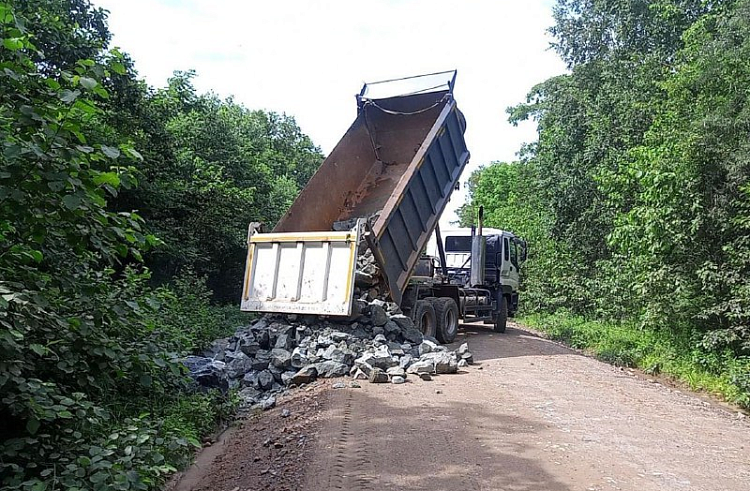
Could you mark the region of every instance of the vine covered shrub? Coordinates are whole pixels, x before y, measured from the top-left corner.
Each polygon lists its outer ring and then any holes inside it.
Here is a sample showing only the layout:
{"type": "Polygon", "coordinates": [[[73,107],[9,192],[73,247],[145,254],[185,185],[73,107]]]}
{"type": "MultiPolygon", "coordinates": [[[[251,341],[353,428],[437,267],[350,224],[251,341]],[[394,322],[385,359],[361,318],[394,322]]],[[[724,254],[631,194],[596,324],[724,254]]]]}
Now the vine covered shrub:
{"type": "MultiPolygon", "coordinates": [[[[112,79],[125,71],[124,59],[117,51],[100,52],[86,24],[67,17],[92,10],[87,0],[62,2],[62,15],[43,8],[61,7],[59,2],[22,5],[39,9],[31,21],[9,3],[0,1],[0,485],[4,489],[144,489],[153,487],[186,458],[217,419],[232,410],[231,396],[192,394],[177,357],[195,348],[200,336],[186,340],[162,334],[176,329],[179,314],[163,318],[161,312],[177,312],[178,295],[148,288],[148,273],[139,265],[143,254],[159,241],[144,231],[143,219],[136,213],[110,211],[108,203],[136,185],[135,168],[143,158],[126,139],[107,129],[102,105],[109,99],[112,79]],[[58,37],[72,44],[83,42],[96,57],[58,64],[36,45],[49,46],[28,29],[41,18],[45,20],[45,39],[58,37]]],[[[206,309],[211,305],[199,289],[195,307],[206,309]]],[[[214,323],[204,335],[220,332],[214,323]]]]}

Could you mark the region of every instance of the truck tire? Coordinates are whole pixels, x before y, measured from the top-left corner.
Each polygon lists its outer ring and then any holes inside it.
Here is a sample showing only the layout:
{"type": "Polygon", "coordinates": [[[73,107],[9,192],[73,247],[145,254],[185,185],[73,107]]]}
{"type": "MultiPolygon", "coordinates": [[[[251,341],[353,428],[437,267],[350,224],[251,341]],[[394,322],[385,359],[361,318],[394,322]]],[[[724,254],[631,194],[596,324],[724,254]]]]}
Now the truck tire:
{"type": "Polygon", "coordinates": [[[506,329],[508,314],[508,301],[505,295],[500,294],[498,301],[498,310],[494,316],[494,331],[498,333],[504,333],[506,329]]]}
{"type": "Polygon", "coordinates": [[[508,318],[514,318],[516,314],[518,307],[518,295],[514,295],[509,302],[508,309],[508,318]]]}
{"type": "Polygon", "coordinates": [[[435,337],[436,333],[436,314],[432,303],[426,300],[417,300],[415,308],[414,323],[417,329],[425,336],[435,337]]]}
{"type": "Polygon", "coordinates": [[[433,302],[433,306],[435,310],[437,322],[436,332],[436,336],[439,341],[444,344],[451,344],[455,339],[457,334],[459,322],[459,316],[458,307],[455,301],[451,298],[446,297],[444,298],[436,298],[433,302]]]}

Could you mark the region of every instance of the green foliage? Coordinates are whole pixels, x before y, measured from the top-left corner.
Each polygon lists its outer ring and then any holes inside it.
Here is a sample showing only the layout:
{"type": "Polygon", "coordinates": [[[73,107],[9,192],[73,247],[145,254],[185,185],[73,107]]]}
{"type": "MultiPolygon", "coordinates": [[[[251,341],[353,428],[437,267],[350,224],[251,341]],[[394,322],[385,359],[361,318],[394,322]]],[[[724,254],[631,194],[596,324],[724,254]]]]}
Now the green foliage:
{"type": "Polygon", "coordinates": [[[320,153],[289,117],[244,109],[230,100],[195,95],[188,75],[178,75],[165,90],[152,91],[136,78],[129,58],[115,50],[106,51],[109,38],[105,13],[85,0],[0,2],[0,488],[5,489],[154,489],[177,467],[186,463],[202,437],[233,412],[237,403],[235,394],[196,393],[178,360],[182,355],[200,350],[214,338],[226,335],[242,322],[235,306],[215,306],[204,275],[233,293],[241,275],[245,226],[252,219],[274,220],[319,164],[320,153]],[[158,289],[147,266],[152,264],[160,275],[158,289]]]}
{"type": "Polygon", "coordinates": [[[188,271],[175,278],[169,285],[159,287],[154,293],[161,307],[155,314],[153,322],[159,324],[160,328],[156,334],[173,343],[184,353],[204,349],[215,339],[228,336],[240,326],[248,323],[249,317],[234,305],[218,306],[211,303],[212,292],[206,286],[205,279],[196,277],[193,273],[188,271]]]}
{"type": "Polygon", "coordinates": [[[246,233],[248,222],[260,221],[272,226],[285,211],[322,161],[322,154],[289,116],[249,110],[229,99],[223,101],[213,94],[197,95],[192,85],[193,72],[176,72],[166,88],[151,93],[144,88],[134,89],[137,95],[126,106],[112,113],[113,125],[124,119],[131,123],[128,129],[145,159],[137,168],[140,186],[121,193],[114,205],[120,210],[137,209],[145,219],[149,230],[165,244],[147,256],[145,261],[153,271],[157,284],[167,281],[184,268],[190,268],[206,278],[216,298],[226,301],[236,301],[240,294],[241,271],[246,251],[246,233]]]}
{"type": "Polygon", "coordinates": [[[604,321],[590,325],[567,324],[559,335],[575,346],[594,347],[599,356],[612,362],[658,370],[667,359],[684,360],[675,350],[691,353],[691,365],[675,362],[669,370],[698,387],[708,383],[702,373],[689,368],[697,364],[721,380],[723,395],[741,404],[747,394],[746,356],[750,355],[750,148],[747,136],[750,129],[750,36],[750,0],[710,2],[687,0],[634,1],[559,0],[555,9],[554,47],[569,65],[570,73],[549,79],[533,88],[525,103],[508,109],[511,123],[533,118],[538,123],[539,141],[522,149],[522,163],[492,165],[471,177],[471,201],[464,209],[464,220],[481,204],[491,226],[505,227],[530,238],[529,260],[525,266],[523,309],[527,312],[550,313],[560,311],[604,321]],[[645,349],[653,341],[662,351],[645,349]],[[595,332],[606,324],[605,335],[595,332]]]}

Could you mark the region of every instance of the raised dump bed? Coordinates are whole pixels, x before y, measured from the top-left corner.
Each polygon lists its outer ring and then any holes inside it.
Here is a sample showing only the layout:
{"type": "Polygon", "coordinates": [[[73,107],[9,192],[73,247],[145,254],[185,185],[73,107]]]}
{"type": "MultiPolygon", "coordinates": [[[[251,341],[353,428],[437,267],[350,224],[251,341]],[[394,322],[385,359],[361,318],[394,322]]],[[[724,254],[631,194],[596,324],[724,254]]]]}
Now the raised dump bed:
{"type": "Polygon", "coordinates": [[[452,89],[455,73],[451,73],[453,77],[439,89],[382,98],[368,98],[368,91],[373,84],[366,84],[357,99],[358,109],[354,122],[270,234],[250,233],[248,259],[241,309],[252,311],[348,315],[351,311],[357,249],[363,230],[357,223],[366,222],[369,243],[380,263],[392,297],[398,303],[413,270],[469,158],[464,138],[465,121],[453,98],[452,89]],[[334,232],[348,222],[350,231],[334,232]]]}

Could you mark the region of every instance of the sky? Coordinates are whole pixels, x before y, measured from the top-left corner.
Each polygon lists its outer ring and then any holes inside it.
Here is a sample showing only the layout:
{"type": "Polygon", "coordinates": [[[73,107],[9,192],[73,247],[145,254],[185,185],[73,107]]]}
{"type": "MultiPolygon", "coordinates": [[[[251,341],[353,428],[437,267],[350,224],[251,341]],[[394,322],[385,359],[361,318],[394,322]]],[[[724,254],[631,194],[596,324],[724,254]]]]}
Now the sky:
{"type": "MultiPolygon", "coordinates": [[[[93,0],[94,4],[110,11],[109,26],[114,35],[112,44],[131,54],[140,75],[153,87],[163,86],[174,70],[196,70],[195,86],[200,92],[212,91],[223,97],[230,96],[248,108],[269,110],[294,116],[300,127],[327,155],[356,117],[355,95],[366,82],[453,69],[458,71],[454,96],[467,121],[466,141],[472,156],[462,178],[464,182],[477,167],[495,161],[513,161],[522,144],[536,140],[536,126],[530,122],[514,127],[507,121],[506,108],[524,101],[527,93],[536,84],[566,71],[563,63],[549,47],[552,38],[545,31],[552,23],[552,0],[316,0],[93,0]]],[[[441,222],[446,224],[455,218],[454,210],[466,199],[464,190],[455,193],[441,222]]]]}

